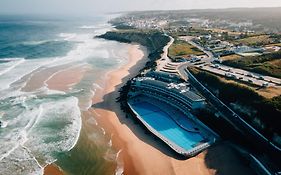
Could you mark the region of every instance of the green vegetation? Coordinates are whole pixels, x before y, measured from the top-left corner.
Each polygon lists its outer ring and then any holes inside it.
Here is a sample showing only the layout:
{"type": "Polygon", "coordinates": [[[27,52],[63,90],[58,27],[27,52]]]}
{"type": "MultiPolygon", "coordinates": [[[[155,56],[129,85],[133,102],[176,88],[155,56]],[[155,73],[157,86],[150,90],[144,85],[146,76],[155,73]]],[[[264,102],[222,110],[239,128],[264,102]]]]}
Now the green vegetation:
{"type": "Polygon", "coordinates": [[[261,46],[271,44],[273,43],[273,41],[270,35],[256,35],[258,36],[254,36],[243,38],[244,39],[235,40],[233,43],[237,45],[241,45],[256,46],[261,46]]]}
{"type": "Polygon", "coordinates": [[[170,40],[168,36],[166,36],[161,33],[156,31],[146,30],[120,30],[116,31],[111,31],[97,37],[126,43],[138,43],[144,46],[148,49],[149,54],[148,56],[149,60],[147,63],[145,68],[152,68],[156,67],[156,63],[155,61],[160,58],[161,58],[161,54],[163,53],[163,49],[170,40]]]}
{"type": "Polygon", "coordinates": [[[187,28],[177,28],[177,30],[174,30],[169,28],[165,28],[166,32],[167,30],[168,35],[173,36],[171,37],[176,38],[180,36],[187,36],[185,35],[194,36],[207,35],[211,33],[212,33],[212,32],[203,28],[198,28],[191,27],[187,28]]]}
{"type": "Polygon", "coordinates": [[[182,58],[182,57],[185,58],[191,55],[200,55],[205,54],[197,48],[184,41],[180,40],[175,40],[175,41],[170,47],[168,52],[168,56],[173,59],[182,58]]]}
{"type": "Polygon", "coordinates": [[[224,102],[228,105],[235,111],[240,114],[243,118],[269,138],[271,138],[276,133],[281,136],[281,130],[280,126],[281,118],[281,96],[276,97],[271,99],[264,98],[251,89],[244,86],[242,86],[237,83],[227,83],[221,80],[216,76],[210,73],[201,71],[194,68],[190,68],[190,70],[198,80],[202,82],[205,85],[224,102]]]}
{"type": "Polygon", "coordinates": [[[227,60],[222,63],[229,66],[240,68],[243,69],[262,74],[276,77],[281,78],[281,51],[276,52],[259,56],[255,56],[243,57],[237,59],[227,60]]]}

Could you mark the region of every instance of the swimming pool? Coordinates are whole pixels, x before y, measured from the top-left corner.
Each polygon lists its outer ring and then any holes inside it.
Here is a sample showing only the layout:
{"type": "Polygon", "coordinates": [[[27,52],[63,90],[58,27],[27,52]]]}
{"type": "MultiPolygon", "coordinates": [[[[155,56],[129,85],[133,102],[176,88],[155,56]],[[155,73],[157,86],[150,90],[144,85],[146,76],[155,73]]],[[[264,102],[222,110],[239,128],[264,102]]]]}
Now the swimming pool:
{"type": "MultiPolygon", "coordinates": [[[[144,121],[162,135],[170,141],[187,151],[195,147],[201,142],[204,140],[203,136],[199,133],[189,132],[179,126],[170,116],[157,106],[143,101],[144,102],[140,102],[132,104],[131,105],[133,108],[144,121]]],[[[192,127],[197,128],[192,123],[185,123],[185,125],[194,126],[192,127]]],[[[189,121],[185,120],[185,122],[189,121]]]]}

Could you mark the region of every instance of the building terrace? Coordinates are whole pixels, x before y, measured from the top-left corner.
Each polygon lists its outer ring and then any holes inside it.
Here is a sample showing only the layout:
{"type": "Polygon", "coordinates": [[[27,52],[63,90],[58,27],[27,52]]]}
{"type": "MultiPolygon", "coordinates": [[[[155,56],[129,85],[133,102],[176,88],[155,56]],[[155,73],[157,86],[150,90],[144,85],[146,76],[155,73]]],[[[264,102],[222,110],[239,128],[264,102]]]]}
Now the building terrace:
{"type": "Polygon", "coordinates": [[[173,81],[179,78],[175,76],[166,76],[169,74],[161,73],[149,73],[148,76],[134,78],[131,82],[131,88],[128,97],[128,104],[132,113],[142,122],[147,129],[163,141],[174,150],[178,153],[188,157],[194,156],[208,147],[216,141],[218,137],[213,131],[206,126],[193,115],[190,111],[205,107],[205,99],[193,91],[189,83],[183,83],[179,81],[173,81]],[[163,80],[165,81],[160,81],[159,79],[163,80]]]}

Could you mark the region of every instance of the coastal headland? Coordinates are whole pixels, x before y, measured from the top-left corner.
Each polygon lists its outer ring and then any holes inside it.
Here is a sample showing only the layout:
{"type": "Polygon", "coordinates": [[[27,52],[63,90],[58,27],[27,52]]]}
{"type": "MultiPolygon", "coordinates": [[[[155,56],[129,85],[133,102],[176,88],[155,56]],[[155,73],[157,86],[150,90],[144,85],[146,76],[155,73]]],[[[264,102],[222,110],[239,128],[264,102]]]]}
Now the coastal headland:
{"type": "Polygon", "coordinates": [[[111,14],[69,19],[61,16],[61,20],[30,15],[0,15],[0,36],[3,40],[0,50],[0,141],[0,174],[81,175],[199,175],[276,175],[281,173],[281,25],[281,7],[269,8],[242,8],[220,9],[135,11],[124,14],[111,14]]]}

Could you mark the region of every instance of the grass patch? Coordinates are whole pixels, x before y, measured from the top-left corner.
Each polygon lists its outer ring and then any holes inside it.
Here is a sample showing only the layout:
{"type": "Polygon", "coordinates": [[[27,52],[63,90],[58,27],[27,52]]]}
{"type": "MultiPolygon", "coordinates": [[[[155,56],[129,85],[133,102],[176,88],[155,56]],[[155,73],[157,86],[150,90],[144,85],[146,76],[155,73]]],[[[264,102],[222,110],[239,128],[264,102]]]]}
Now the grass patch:
{"type": "Polygon", "coordinates": [[[271,37],[270,39],[270,35],[260,35],[256,36],[253,36],[241,39],[234,41],[234,44],[240,44],[252,46],[258,46],[267,45],[273,43],[273,41],[271,37]]]}
{"type": "Polygon", "coordinates": [[[281,136],[281,130],[280,126],[281,118],[281,96],[278,96],[271,99],[267,99],[261,96],[252,89],[244,86],[237,83],[222,81],[221,78],[213,74],[193,68],[189,69],[193,74],[193,75],[220,99],[229,106],[257,129],[259,130],[269,138],[271,138],[276,133],[281,136]],[[255,122],[260,120],[260,123],[255,122]]]}
{"type": "Polygon", "coordinates": [[[257,91],[258,94],[268,99],[270,99],[276,97],[281,96],[281,88],[279,87],[269,87],[265,88],[259,89],[257,91]]]}
{"type": "Polygon", "coordinates": [[[220,57],[221,60],[224,61],[235,60],[240,58],[242,57],[236,54],[231,54],[233,55],[229,55],[220,57]]]}
{"type": "Polygon", "coordinates": [[[203,55],[204,53],[202,51],[195,47],[184,41],[176,40],[170,47],[168,51],[168,53],[169,57],[173,59],[176,58],[183,57],[187,57],[191,55],[203,55]]]}
{"type": "Polygon", "coordinates": [[[278,77],[279,78],[281,78],[281,59],[278,60],[268,61],[261,64],[255,64],[251,65],[254,67],[252,67],[253,71],[258,72],[264,73],[267,74],[278,77]]]}
{"type": "Polygon", "coordinates": [[[223,62],[223,64],[234,67],[238,68],[243,69],[261,74],[275,77],[280,78],[281,78],[281,51],[279,51],[277,52],[271,53],[259,56],[254,56],[242,57],[237,59],[227,60],[223,62]]]}

